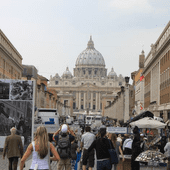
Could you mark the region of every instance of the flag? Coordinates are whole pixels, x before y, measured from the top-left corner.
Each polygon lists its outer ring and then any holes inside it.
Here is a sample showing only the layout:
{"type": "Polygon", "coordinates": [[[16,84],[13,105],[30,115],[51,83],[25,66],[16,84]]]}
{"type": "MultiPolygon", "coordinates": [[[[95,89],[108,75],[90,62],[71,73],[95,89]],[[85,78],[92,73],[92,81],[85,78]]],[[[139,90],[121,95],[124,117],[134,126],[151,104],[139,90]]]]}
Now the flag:
{"type": "Polygon", "coordinates": [[[140,80],[141,82],[144,78],[143,74],[140,78],[140,80]]]}
{"type": "Polygon", "coordinates": [[[141,102],[140,105],[140,110],[144,109],[143,108],[141,102]]]}

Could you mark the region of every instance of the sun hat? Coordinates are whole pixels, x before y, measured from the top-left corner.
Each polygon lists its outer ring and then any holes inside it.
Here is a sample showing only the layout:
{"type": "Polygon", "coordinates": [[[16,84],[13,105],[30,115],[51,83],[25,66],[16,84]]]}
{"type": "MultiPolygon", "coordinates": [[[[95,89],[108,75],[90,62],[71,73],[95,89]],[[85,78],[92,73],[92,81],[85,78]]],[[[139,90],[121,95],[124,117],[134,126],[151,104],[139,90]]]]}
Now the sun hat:
{"type": "Polygon", "coordinates": [[[63,124],[61,130],[62,133],[66,133],[68,129],[67,125],[65,124],[63,124]]]}

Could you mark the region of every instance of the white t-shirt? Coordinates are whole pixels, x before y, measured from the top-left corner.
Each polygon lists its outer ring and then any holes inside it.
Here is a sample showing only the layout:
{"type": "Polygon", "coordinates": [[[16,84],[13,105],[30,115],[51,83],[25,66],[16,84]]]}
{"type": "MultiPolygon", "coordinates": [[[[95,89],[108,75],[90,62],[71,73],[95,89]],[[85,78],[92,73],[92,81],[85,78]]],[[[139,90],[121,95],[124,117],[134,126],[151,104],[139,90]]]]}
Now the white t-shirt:
{"type": "Polygon", "coordinates": [[[85,150],[86,149],[88,149],[91,145],[92,143],[95,139],[95,135],[89,132],[86,132],[86,133],[82,135],[81,143],[82,141],[84,145],[85,150]]]}
{"type": "Polygon", "coordinates": [[[123,144],[123,150],[126,148],[132,149],[132,144],[133,140],[130,138],[129,138],[125,140],[123,144]]]}

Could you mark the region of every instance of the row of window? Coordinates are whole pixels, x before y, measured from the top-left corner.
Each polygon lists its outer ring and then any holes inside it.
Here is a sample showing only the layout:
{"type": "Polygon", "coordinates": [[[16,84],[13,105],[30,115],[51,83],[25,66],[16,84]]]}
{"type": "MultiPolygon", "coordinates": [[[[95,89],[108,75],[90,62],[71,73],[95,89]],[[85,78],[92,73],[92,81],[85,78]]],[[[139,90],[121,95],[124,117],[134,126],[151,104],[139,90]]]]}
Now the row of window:
{"type": "MultiPolygon", "coordinates": [[[[91,103],[89,103],[89,108],[95,110],[96,109],[96,105],[93,105],[93,108],[91,108],[91,103]]],[[[73,109],[78,109],[76,107],[76,103],[74,101],[73,103],[73,109]]],[[[81,105],[81,109],[85,109],[84,105],[81,105]]],[[[100,105],[100,109],[102,109],[102,102],[100,105]]]]}
{"type": "Polygon", "coordinates": [[[7,73],[11,74],[11,77],[14,77],[16,79],[20,79],[21,78],[21,74],[12,67],[14,66],[11,66],[7,61],[6,63],[5,59],[2,59],[0,56],[0,66],[2,66],[5,71],[6,69],[7,73]]]}
{"type": "MultiPolygon", "coordinates": [[[[59,83],[59,81],[55,81],[55,85],[58,85],[59,83]]],[[[105,85],[105,82],[103,81],[102,80],[101,85],[105,85]]],[[[74,80],[72,83],[72,85],[75,85],[76,84],[74,80]]],[[[122,86],[122,82],[119,82],[119,86],[122,86]]],[[[65,85],[68,85],[67,81],[66,83],[65,81],[65,85]]],[[[108,84],[111,86],[112,86],[112,83],[108,84]]],[[[96,85],[96,83],[92,83],[95,85],[96,85]]],[[[81,83],[82,86],[84,83],[81,83]]]]}
{"type": "Polygon", "coordinates": [[[169,62],[169,57],[170,53],[169,55],[170,51],[168,51],[161,60],[160,62],[160,66],[166,65],[165,64],[168,60],[169,62]]]}
{"type": "Polygon", "coordinates": [[[169,79],[170,75],[170,71],[169,66],[166,70],[161,73],[160,78],[160,83],[164,83],[163,82],[169,79]]]}
{"type": "Polygon", "coordinates": [[[160,98],[160,104],[169,103],[170,101],[170,97],[168,92],[167,94],[161,95],[160,98]]]}
{"type": "Polygon", "coordinates": [[[162,90],[170,86],[170,79],[167,80],[160,84],[160,90],[162,90]]]}

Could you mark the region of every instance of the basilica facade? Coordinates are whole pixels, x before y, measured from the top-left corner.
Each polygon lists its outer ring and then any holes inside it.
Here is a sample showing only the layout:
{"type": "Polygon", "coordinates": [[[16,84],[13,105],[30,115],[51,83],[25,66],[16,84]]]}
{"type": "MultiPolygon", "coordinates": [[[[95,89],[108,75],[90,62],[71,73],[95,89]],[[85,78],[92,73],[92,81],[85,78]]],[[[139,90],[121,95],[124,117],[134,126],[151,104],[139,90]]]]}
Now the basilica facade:
{"type": "Polygon", "coordinates": [[[120,91],[121,87],[125,85],[125,79],[121,74],[118,76],[112,67],[111,71],[107,75],[107,68],[105,68],[105,61],[101,53],[94,48],[94,43],[91,36],[89,42],[88,40],[87,48],[78,55],[75,65],[75,67],[73,70],[73,74],[70,72],[68,66],[61,77],[57,72],[55,76],[50,76],[48,87],[50,89],[55,89],[57,92],[59,102],[64,104],[65,107],[70,107],[69,111],[64,110],[60,110],[61,114],[69,114],[71,115],[75,113],[83,113],[87,111],[87,113],[100,113],[104,116],[104,108],[112,102],[116,96],[118,91],[120,91]]]}

